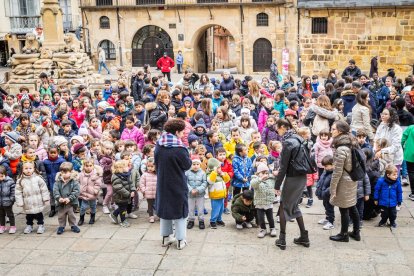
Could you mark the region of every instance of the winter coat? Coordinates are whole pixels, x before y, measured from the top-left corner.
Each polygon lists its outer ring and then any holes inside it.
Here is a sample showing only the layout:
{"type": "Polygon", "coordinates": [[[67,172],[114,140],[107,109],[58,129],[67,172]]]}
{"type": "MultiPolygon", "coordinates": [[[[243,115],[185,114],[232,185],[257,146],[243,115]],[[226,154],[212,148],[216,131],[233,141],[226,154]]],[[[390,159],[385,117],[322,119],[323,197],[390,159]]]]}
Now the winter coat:
{"type": "Polygon", "coordinates": [[[86,114],[83,110],[76,109],[72,109],[70,113],[71,114],[71,118],[75,121],[78,127],[82,124],[85,118],[86,114]]]}
{"type": "Polygon", "coordinates": [[[42,161],[43,161],[48,158],[47,152],[44,148],[43,142],[42,144],[41,142],[38,148],[37,148],[35,152],[36,156],[38,156],[39,160],[42,161]]]}
{"type": "Polygon", "coordinates": [[[139,186],[141,191],[146,199],[154,199],[157,197],[156,196],[157,177],[156,173],[152,173],[144,172],[141,177],[140,180],[140,184],[139,186]]]}
{"type": "Polygon", "coordinates": [[[100,155],[99,163],[103,170],[103,183],[107,185],[111,185],[112,171],[113,158],[109,156],[102,155],[101,157],[100,155]]]}
{"type": "Polygon", "coordinates": [[[121,138],[121,140],[131,140],[135,142],[140,150],[142,150],[144,146],[145,142],[144,134],[135,126],[131,129],[125,128],[122,133],[121,138]]]}
{"type": "Polygon", "coordinates": [[[37,214],[43,212],[44,208],[47,204],[46,204],[50,199],[50,195],[46,184],[42,177],[34,173],[30,177],[23,175],[17,180],[16,184],[15,193],[16,205],[19,207],[23,207],[25,214],[37,214]]]}
{"type": "Polygon", "coordinates": [[[224,80],[220,83],[220,88],[218,89],[222,92],[225,92],[233,90],[236,88],[234,80],[230,78],[226,79],[222,79],[224,80]]]}
{"type": "Polygon", "coordinates": [[[345,118],[348,114],[348,113],[352,112],[352,108],[356,105],[356,97],[355,93],[351,90],[344,90],[341,94],[341,99],[343,100],[344,108],[343,106],[343,111],[345,118]]]}
{"type": "Polygon", "coordinates": [[[410,162],[414,163],[414,125],[411,125],[405,130],[402,136],[401,143],[401,144],[404,149],[404,160],[410,162]]]}
{"type": "Polygon", "coordinates": [[[157,185],[156,208],[156,213],[160,218],[168,220],[186,218],[188,215],[188,191],[187,180],[185,175],[185,171],[189,170],[192,163],[187,149],[182,147],[169,147],[161,146],[157,143],[154,156],[155,162],[157,169],[157,185]]]}
{"type": "Polygon", "coordinates": [[[352,77],[354,81],[355,80],[358,80],[361,75],[362,74],[360,69],[356,66],[354,68],[348,67],[346,67],[342,74],[342,79],[344,79],[348,76],[352,77]]]}
{"type": "Polygon", "coordinates": [[[377,115],[379,119],[380,117],[380,115],[385,107],[386,107],[386,104],[389,99],[389,95],[391,90],[391,88],[386,86],[382,86],[380,90],[376,93],[378,101],[377,115]]]}
{"type": "Polygon", "coordinates": [[[230,176],[226,173],[225,173],[221,176],[215,171],[213,171],[207,174],[207,178],[209,193],[209,198],[213,200],[218,199],[223,199],[225,198],[227,194],[226,183],[230,181],[230,176]]]}
{"type": "Polygon", "coordinates": [[[212,114],[210,115],[206,114],[201,108],[201,105],[200,105],[197,111],[200,112],[200,110],[203,114],[203,117],[202,118],[204,121],[206,128],[209,129],[211,128],[211,122],[213,119],[214,118],[212,114]]]}
{"type": "Polygon", "coordinates": [[[157,67],[161,69],[161,72],[166,73],[170,72],[171,70],[171,68],[173,68],[175,64],[173,59],[167,56],[165,57],[161,57],[157,62],[157,67]]]}
{"type": "Polygon", "coordinates": [[[279,102],[275,101],[274,104],[274,110],[279,111],[279,116],[280,118],[284,118],[285,114],[284,114],[286,109],[287,111],[288,107],[284,101],[285,100],[280,100],[279,102]]]}
{"type": "Polygon", "coordinates": [[[371,186],[369,178],[367,174],[365,174],[365,176],[363,180],[361,181],[357,181],[357,199],[361,198],[365,196],[369,196],[371,193],[371,186]]]}
{"type": "Polygon", "coordinates": [[[330,185],[333,171],[329,171],[325,170],[324,171],[319,180],[316,188],[315,195],[321,200],[329,200],[330,196],[330,185]]]}
{"type": "Polygon", "coordinates": [[[251,142],[251,136],[253,132],[255,132],[256,131],[252,128],[251,127],[246,129],[242,127],[239,127],[239,130],[240,136],[245,143],[248,144],[251,142]]]}
{"type": "Polygon", "coordinates": [[[71,202],[67,204],[69,204],[72,206],[78,206],[79,204],[78,198],[80,194],[80,187],[78,177],[78,173],[74,171],[72,171],[69,181],[65,182],[64,181],[62,177],[60,171],[56,176],[56,181],[53,190],[53,196],[56,203],[56,206],[65,206],[65,204],[59,202],[59,199],[64,198],[68,198],[71,202]]]}
{"type": "Polygon", "coordinates": [[[218,148],[222,148],[223,146],[223,145],[219,140],[218,142],[214,144],[214,145],[209,142],[203,145],[205,146],[207,151],[206,152],[206,153],[210,153],[214,156],[216,156],[216,151],[218,148]]]}
{"type": "Polygon", "coordinates": [[[4,156],[8,158],[10,162],[10,167],[13,174],[16,174],[18,164],[20,159],[22,155],[22,147],[20,144],[16,143],[15,143],[11,145],[11,147],[6,146],[5,148],[6,152],[5,151],[4,156]]]}
{"type": "Polygon", "coordinates": [[[358,103],[352,108],[352,121],[350,126],[353,131],[357,131],[359,129],[364,129],[367,133],[369,139],[372,140],[374,139],[374,134],[372,130],[372,128],[370,124],[371,119],[369,108],[358,103]]]}
{"type": "Polygon", "coordinates": [[[268,145],[270,141],[281,141],[281,137],[279,136],[277,132],[274,128],[274,126],[268,127],[267,125],[263,130],[261,134],[262,140],[262,142],[266,145],[268,145]]]}
{"type": "Polygon", "coordinates": [[[157,129],[161,131],[162,131],[164,124],[167,122],[168,118],[168,114],[167,116],[168,109],[162,104],[158,104],[155,102],[150,102],[145,104],[145,108],[147,112],[146,117],[148,117],[148,121],[151,127],[151,129],[157,129]]]}
{"type": "Polygon", "coordinates": [[[45,169],[47,176],[47,185],[50,191],[53,191],[54,186],[56,178],[56,176],[59,171],[61,164],[66,161],[63,157],[59,156],[57,160],[53,161],[52,161],[49,159],[44,160],[44,163],[45,169]]]}
{"type": "Polygon", "coordinates": [[[79,174],[80,192],[79,198],[83,200],[96,200],[98,196],[102,183],[103,169],[99,166],[95,166],[94,170],[90,173],[87,173],[83,171],[79,174]]]}
{"type": "Polygon", "coordinates": [[[131,175],[124,177],[120,176],[120,174],[113,174],[111,179],[112,183],[113,191],[113,199],[116,204],[127,204],[131,203],[131,192],[132,192],[136,191],[136,187],[133,184],[131,175]]]}
{"type": "Polygon", "coordinates": [[[242,197],[242,193],[235,195],[232,201],[231,209],[232,215],[232,217],[237,221],[242,221],[242,217],[245,216],[247,217],[252,212],[254,211],[254,207],[253,202],[250,206],[249,204],[248,206],[243,203],[242,197]]]}
{"type": "Polygon", "coordinates": [[[2,166],[6,169],[7,175],[8,176],[12,178],[13,178],[13,174],[10,167],[10,162],[8,158],[3,156],[2,158],[0,155],[0,166],[2,166]]]}
{"type": "Polygon", "coordinates": [[[231,132],[231,130],[234,126],[233,121],[229,120],[227,121],[221,121],[219,122],[220,126],[219,125],[220,131],[226,137],[230,136],[231,132]]]}
{"type": "Polygon", "coordinates": [[[185,174],[187,178],[187,183],[189,191],[189,197],[191,198],[200,197],[204,197],[207,187],[207,179],[206,175],[203,170],[200,169],[196,172],[190,169],[185,174]],[[192,196],[191,191],[196,188],[197,192],[198,192],[196,196],[192,196]]]}
{"type": "Polygon", "coordinates": [[[377,182],[375,189],[374,196],[374,200],[378,201],[378,206],[390,207],[394,207],[402,203],[402,190],[401,183],[399,178],[395,181],[390,180],[386,177],[381,177],[377,182]]]}
{"type": "MultiPolygon", "coordinates": [[[[40,176],[46,181],[47,181],[47,176],[44,164],[45,163],[39,160],[38,159],[36,155],[36,158],[34,162],[36,171],[37,171],[40,176]]],[[[16,173],[17,175],[21,175],[23,166],[23,161],[19,162],[17,168],[16,173]]]]}
{"type": "Polygon", "coordinates": [[[390,146],[381,150],[381,152],[385,154],[389,154],[390,156],[394,156],[393,165],[401,165],[403,161],[403,152],[401,144],[402,140],[402,131],[401,127],[397,124],[395,124],[390,128],[388,125],[381,122],[376,131],[374,139],[374,144],[378,139],[384,138],[388,140],[390,144],[390,146]]]}
{"type": "Polygon", "coordinates": [[[306,177],[307,175],[307,179],[306,186],[308,187],[313,186],[318,179],[318,173],[315,173],[311,174],[307,174],[306,177]]]}
{"type": "Polygon", "coordinates": [[[315,144],[314,145],[314,149],[315,157],[318,168],[323,168],[323,166],[321,162],[324,157],[329,155],[333,156],[332,143],[333,139],[332,138],[327,141],[323,141],[318,137],[315,144]]]}
{"type": "Polygon", "coordinates": [[[337,111],[333,110],[333,111],[320,107],[316,105],[312,105],[310,109],[312,111],[316,114],[312,125],[312,134],[316,136],[318,136],[320,132],[321,131],[325,129],[330,129],[330,125],[329,120],[333,121],[337,119],[337,111]]]}
{"type": "Polygon", "coordinates": [[[262,108],[259,114],[258,121],[258,129],[260,134],[266,125],[267,119],[269,115],[265,108],[262,108]]]}
{"type": "Polygon", "coordinates": [[[232,186],[235,187],[241,188],[241,187],[245,188],[250,186],[250,181],[253,167],[251,159],[246,156],[244,157],[238,156],[240,155],[235,155],[233,159],[232,164],[234,175],[232,183],[232,186]],[[247,180],[247,182],[242,181],[245,177],[247,180]]]}
{"type": "Polygon", "coordinates": [[[132,95],[134,99],[134,101],[138,101],[142,99],[144,85],[144,81],[141,79],[137,77],[134,82],[132,86],[132,95]]]}
{"type": "Polygon", "coordinates": [[[345,134],[335,138],[337,139],[335,146],[336,150],[334,154],[334,170],[332,175],[331,186],[331,194],[330,203],[335,206],[342,208],[348,208],[356,205],[357,183],[351,179],[347,171],[352,171],[352,155],[350,147],[352,141],[349,135],[345,134]]]}
{"type": "Polygon", "coordinates": [[[414,124],[414,116],[409,112],[403,109],[401,110],[397,110],[397,112],[399,119],[399,123],[401,127],[407,127],[414,124]]]}
{"type": "Polygon", "coordinates": [[[189,145],[188,141],[188,137],[190,133],[193,129],[192,125],[187,121],[184,121],[185,123],[184,135],[183,135],[182,139],[181,139],[184,144],[184,145],[188,147],[189,145]]]}
{"type": "Polygon", "coordinates": [[[176,115],[184,105],[182,101],[180,100],[172,99],[171,102],[171,106],[172,104],[175,108],[175,109],[176,115]]]}
{"type": "Polygon", "coordinates": [[[4,180],[0,182],[0,206],[2,207],[6,207],[11,206],[14,204],[15,200],[15,184],[14,180],[10,177],[6,176],[4,180]]]}
{"type": "Polygon", "coordinates": [[[253,175],[251,179],[251,185],[254,190],[254,199],[255,205],[259,205],[266,206],[273,204],[274,198],[275,200],[274,183],[274,178],[271,174],[270,177],[264,181],[261,180],[258,176],[254,175],[253,175]]]}
{"type": "Polygon", "coordinates": [[[226,151],[227,155],[227,156],[234,155],[235,153],[235,149],[237,144],[244,144],[244,141],[240,139],[236,141],[232,138],[230,140],[225,143],[224,144],[223,146],[226,151]]]}

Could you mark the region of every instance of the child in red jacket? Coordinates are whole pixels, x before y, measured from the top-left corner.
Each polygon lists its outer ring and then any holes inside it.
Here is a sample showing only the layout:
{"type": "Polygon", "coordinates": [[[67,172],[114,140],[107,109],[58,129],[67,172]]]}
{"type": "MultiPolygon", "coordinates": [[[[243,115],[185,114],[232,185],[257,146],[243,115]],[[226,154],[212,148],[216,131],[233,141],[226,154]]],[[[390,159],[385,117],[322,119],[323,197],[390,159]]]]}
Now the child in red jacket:
{"type": "Polygon", "coordinates": [[[224,203],[224,208],[225,206],[224,213],[226,214],[230,214],[230,210],[227,207],[228,202],[229,198],[228,194],[231,181],[234,175],[233,168],[231,163],[226,157],[227,151],[223,148],[218,148],[216,152],[217,160],[221,161],[221,168],[222,172],[226,173],[230,176],[230,180],[226,184],[226,197],[224,203]]]}

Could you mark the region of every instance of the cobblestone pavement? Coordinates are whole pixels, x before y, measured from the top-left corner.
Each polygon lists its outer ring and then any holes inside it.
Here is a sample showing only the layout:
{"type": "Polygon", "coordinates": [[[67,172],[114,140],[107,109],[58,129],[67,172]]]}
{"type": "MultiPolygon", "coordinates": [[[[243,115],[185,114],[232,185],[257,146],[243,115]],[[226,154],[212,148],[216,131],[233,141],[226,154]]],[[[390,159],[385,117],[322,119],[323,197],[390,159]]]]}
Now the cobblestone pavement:
{"type": "MultiPolygon", "coordinates": [[[[274,246],[275,239],[267,236],[263,239],[257,239],[257,229],[236,230],[231,215],[224,215],[224,220],[227,224],[225,228],[199,230],[197,226],[187,232],[188,247],[179,252],[174,246],[167,248],[160,247],[159,222],[149,225],[146,210],[146,202],[142,200],[140,210],[136,213],[139,219],[131,220],[131,228],[124,228],[111,224],[109,216],[102,214],[100,206],[96,224],[82,226],[79,235],[68,230],[61,236],[56,236],[57,218],[46,218],[46,233],[41,235],[35,234],[22,234],[25,222],[23,213],[17,215],[18,232],[14,235],[4,234],[0,235],[0,275],[182,275],[228,275],[232,274],[267,275],[377,275],[413,275],[414,263],[414,226],[413,222],[414,202],[406,200],[397,217],[398,228],[394,229],[374,227],[378,219],[364,223],[361,242],[337,243],[331,242],[328,238],[330,234],[336,234],[339,226],[337,221],[335,230],[325,231],[317,223],[323,216],[323,209],[320,201],[316,200],[312,208],[301,208],[305,214],[305,222],[310,234],[311,248],[306,248],[294,245],[292,241],[299,233],[296,223],[288,223],[287,232],[287,248],[284,252],[274,246]]],[[[405,198],[409,193],[405,188],[405,198]]],[[[90,218],[86,214],[86,222],[90,218]]]]}

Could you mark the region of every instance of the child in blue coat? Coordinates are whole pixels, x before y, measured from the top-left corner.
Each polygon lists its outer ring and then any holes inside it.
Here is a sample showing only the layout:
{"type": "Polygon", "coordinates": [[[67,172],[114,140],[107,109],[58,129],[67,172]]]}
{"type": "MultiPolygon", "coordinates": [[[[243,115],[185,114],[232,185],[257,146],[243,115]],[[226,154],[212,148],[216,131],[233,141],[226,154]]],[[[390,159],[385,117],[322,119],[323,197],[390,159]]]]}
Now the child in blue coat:
{"type": "Polygon", "coordinates": [[[381,209],[381,220],[378,226],[381,227],[385,226],[389,218],[391,227],[396,228],[397,226],[396,221],[397,213],[396,206],[402,204],[402,189],[398,171],[397,167],[393,165],[388,165],[385,170],[385,176],[380,178],[377,182],[375,188],[374,197],[374,201],[375,205],[379,205],[381,209]]]}
{"type": "Polygon", "coordinates": [[[236,195],[249,188],[253,168],[252,164],[252,160],[247,156],[248,152],[248,148],[243,144],[237,144],[235,151],[236,154],[233,159],[232,163],[234,175],[232,182],[233,190],[233,195],[236,195]]]}

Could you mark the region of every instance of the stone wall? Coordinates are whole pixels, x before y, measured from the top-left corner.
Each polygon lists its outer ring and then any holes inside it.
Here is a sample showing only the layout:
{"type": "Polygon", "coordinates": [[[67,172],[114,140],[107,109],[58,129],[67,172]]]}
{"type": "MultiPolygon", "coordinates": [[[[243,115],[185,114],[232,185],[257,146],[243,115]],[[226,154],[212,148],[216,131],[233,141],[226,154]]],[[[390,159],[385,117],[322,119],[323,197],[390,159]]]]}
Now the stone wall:
{"type": "Polygon", "coordinates": [[[300,42],[302,65],[302,74],[312,75],[314,73],[325,77],[330,69],[337,69],[341,72],[348,64],[348,59],[355,59],[357,64],[364,73],[369,73],[371,57],[379,55],[379,74],[385,74],[388,68],[395,68],[397,75],[405,76],[413,72],[414,57],[413,53],[414,49],[414,9],[406,9],[375,9],[371,11],[367,9],[355,10],[321,10],[301,10],[300,27],[300,42]],[[311,34],[312,17],[328,17],[328,34],[311,34]]]}

